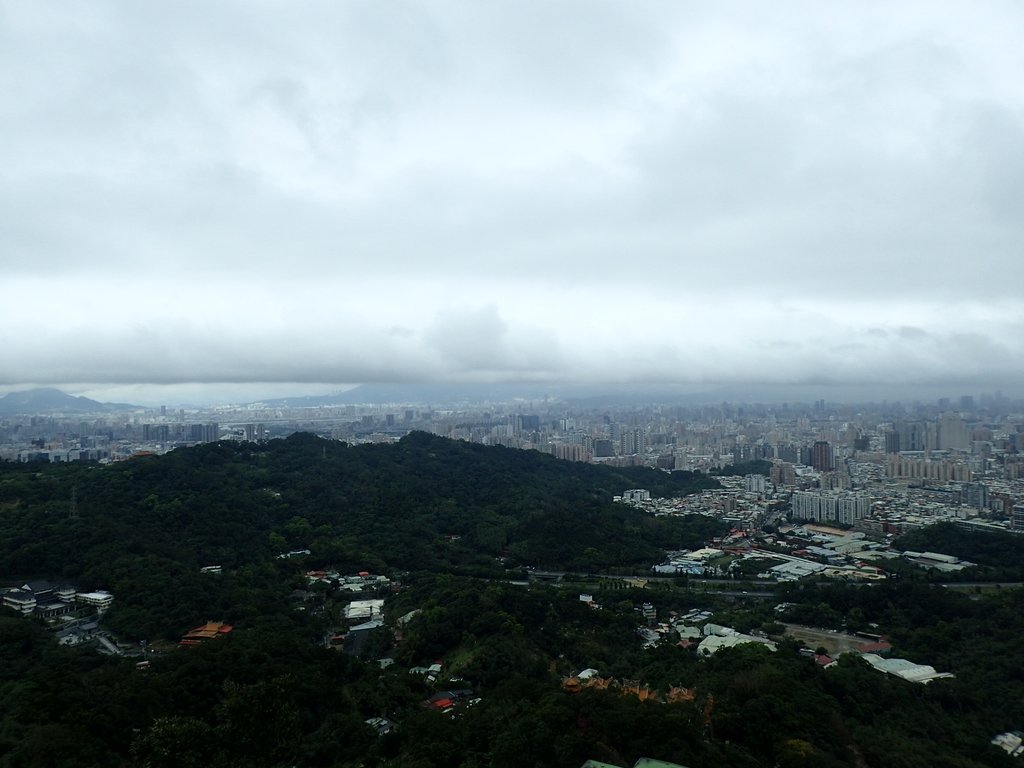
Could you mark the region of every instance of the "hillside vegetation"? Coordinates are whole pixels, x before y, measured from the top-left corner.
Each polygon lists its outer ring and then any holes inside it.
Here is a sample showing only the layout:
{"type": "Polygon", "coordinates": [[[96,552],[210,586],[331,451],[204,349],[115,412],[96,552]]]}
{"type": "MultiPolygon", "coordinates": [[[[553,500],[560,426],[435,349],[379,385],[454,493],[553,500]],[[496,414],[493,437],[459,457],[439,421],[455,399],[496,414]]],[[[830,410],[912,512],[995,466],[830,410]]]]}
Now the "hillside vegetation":
{"type": "Polygon", "coordinates": [[[0,577],[9,581],[41,577],[70,580],[84,588],[107,588],[118,597],[111,619],[119,629],[141,639],[154,632],[172,636],[208,605],[235,620],[264,615],[286,588],[279,553],[310,549],[309,562],[350,572],[404,570],[499,575],[516,566],[591,571],[650,567],[669,548],[698,545],[724,528],[706,517],[659,518],[610,500],[630,487],[646,487],[657,495],[681,495],[718,484],[704,475],[637,468],[616,469],[561,461],[537,452],[485,447],[414,432],[396,444],[351,446],[302,433],[262,444],[209,444],[107,466],[0,465],[0,577]],[[199,573],[201,566],[222,565],[227,577],[215,581],[199,573]],[[69,519],[68,510],[73,487],[78,500],[79,519],[69,519]]]}
{"type": "MultiPolygon", "coordinates": [[[[716,481],[698,475],[568,464],[536,453],[484,447],[414,433],[397,444],[352,447],[303,435],[264,444],[213,444],[106,467],[0,465],[0,578],[10,583],[29,577],[67,579],[84,589],[109,588],[116,600],[102,623],[124,640],[150,641],[143,670],[134,658],[102,657],[90,649],[62,647],[34,620],[0,609],[0,768],[27,766],[358,766],[382,768],[578,766],[589,757],[625,767],[644,755],[698,768],[997,767],[1015,763],[989,741],[997,733],[1024,727],[1023,591],[957,591],[903,578],[872,586],[804,583],[778,587],[777,601],[790,604],[783,620],[887,635],[896,655],[956,674],[926,687],[881,674],[852,653],[827,670],[783,637],[776,601],[684,581],[652,582],[645,590],[609,578],[585,577],[579,587],[508,583],[521,566],[604,570],[646,567],[666,547],[696,546],[723,527],[709,518],[661,519],[609,500],[629,487],[646,487],[659,496],[692,492],[716,481]],[[306,569],[329,564],[343,571],[382,571],[402,580],[401,590],[386,593],[384,626],[369,631],[358,659],[324,642],[339,628],[336,604],[303,577],[306,569]],[[777,652],[756,644],[725,649],[706,660],[678,644],[675,631],[650,648],[637,636],[647,606],[661,623],[703,609],[724,625],[776,635],[777,652]],[[206,619],[231,622],[233,632],[189,649],[151,641],[175,638],[206,619]],[[609,685],[575,692],[562,681],[585,667],[598,669],[609,685]],[[426,705],[454,688],[471,692],[447,714],[426,705]],[[380,738],[366,722],[387,717],[398,727],[380,738]],[[436,682],[408,670],[441,663],[436,682]],[[74,487],[81,515],[67,515],[74,487]],[[222,575],[200,574],[210,563],[224,566],[222,575]],[[280,559],[280,553],[303,548],[312,554],[280,559]],[[288,600],[296,586],[312,599],[288,600]],[[585,588],[600,610],[578,599],[585,588]]],[[[939,529],[944,549],[981,559],[981,544],[939,529]]]]}

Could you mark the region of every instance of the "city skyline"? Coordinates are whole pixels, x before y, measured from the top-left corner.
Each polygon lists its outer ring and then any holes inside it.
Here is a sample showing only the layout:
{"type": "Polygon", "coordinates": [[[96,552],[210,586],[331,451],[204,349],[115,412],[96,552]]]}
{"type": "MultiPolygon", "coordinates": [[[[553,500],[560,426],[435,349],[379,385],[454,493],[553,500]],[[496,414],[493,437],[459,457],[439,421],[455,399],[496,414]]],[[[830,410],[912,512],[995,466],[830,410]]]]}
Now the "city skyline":
{"type": "Polygon", "coordinates": [[[795,3],[769,7],[753,3],[623,6],[608,3],[494,4],[479,8],[410,2],[393,5],[219,6],[5,5],[0,59],[4,76],[0,253],[5,278],[0,393],[51,385],[99,399],[147,404],[246,400],[337,391],[364,382],[521,382],[543,385],[659,383],[702,391],[726,387],[818,389],[820,398],[850,388],[922,392],[921,399],[1000,390],[1019,397],[1024,357],[1024,308],[1015,292],[1022,279],[1024,92],[1016,75],[1024,61],[1014,36],[1024,11],[1001,1],[971,5],[795,3]]]}

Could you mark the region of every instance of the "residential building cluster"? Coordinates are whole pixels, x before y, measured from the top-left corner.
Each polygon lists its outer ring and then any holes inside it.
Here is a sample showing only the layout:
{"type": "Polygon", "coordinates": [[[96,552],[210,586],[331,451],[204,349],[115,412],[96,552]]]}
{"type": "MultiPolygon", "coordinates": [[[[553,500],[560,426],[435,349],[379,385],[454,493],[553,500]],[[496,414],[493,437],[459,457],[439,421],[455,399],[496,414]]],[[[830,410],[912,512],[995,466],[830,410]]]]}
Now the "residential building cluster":
{"type": "Polygon", "coordinates": [[[861,531],[837,529],[829,526],[812,524],[792,525],[780,525],[775,533],[751,535],[735,531],[722,539],[711,542],[722,548],[708,547],[693,551],[683,550],[666,552],[665,559],[650,569],[658,576],[684,575],[699,577],[722,577],[769,580],[779,582],[795,581],[811,576],[858,582],[880,581],[887,578],[886,560],[901,559],[925,569],[948,573],[964,569],[974,564],[943,553],[895,550],[888,542],[874,540],[861,531]]]}
{"type": "Polygon", "coordinates": [[[180,416],[158,416],[155,412],[143,411],[116,414],[89,415],[77,414],[63,416],[59,414],[12,416],[0,417],[0,460],[23,462],[106,462],[123,460],[140,455],[165,452],[178,447],[216,441],[230,437],[242,440],[247,435],[267,437],[265,426],[251,424],[226,427],[209,420],[210,412],[181,412],[180,416]],[[205,417],[203,421],[191,421],[187,418],[205,417]]]}
{"type": "MultiPolygon", "coordinates": [[[[777,651],[778,645],[761,631],[743,633],[732,627],[709,622],[712,612],[695,608],[682,615],[672,615],[667,622],[657,624],[650,616],[657,612],[651,603],[645,603],[641,608],[648,624],[638,629],[645,647],[651,647],[672,638],[680,649],[695,651],[699,658],[707,658],[726,648],[749,644],[760,645],[772,652],[777,651]]],[[[850,642],[848,652],[854,653],[876,670],[913,683],[928,684],[936,680],[955,677],[950,673],[936,671],[934,667],[889,656],[892,645],[880,636],[853,636],[844,634],[842,639],[850,642]]],[[[563,680],[563,687],[570,691],[589,686],[591,680],[600,680],[596,670],[588,669],[573,677],[563,680]]],[[[807,650],[807,654],[812,656],[817,664],[826,669],[835,665],[835,657],[807,650]]],[[[776,614],[783,618],[792,604],[782,603],[775,607],[776,614]]],[[[803,629],[797,625],[788,625],[792,628],[803,629]]]]}

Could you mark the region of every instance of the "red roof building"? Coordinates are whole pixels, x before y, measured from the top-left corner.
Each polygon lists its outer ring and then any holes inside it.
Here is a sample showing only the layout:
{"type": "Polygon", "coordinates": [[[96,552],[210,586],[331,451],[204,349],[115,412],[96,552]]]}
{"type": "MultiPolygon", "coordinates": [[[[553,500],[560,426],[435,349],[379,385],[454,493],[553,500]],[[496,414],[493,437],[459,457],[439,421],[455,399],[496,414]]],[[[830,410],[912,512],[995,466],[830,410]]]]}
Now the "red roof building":
{"type": "Polygon", "coordinates": [[[884,654],[889,652],[893,648],[890,643],[883,641],[874,642],[864,643],[856,646],[856,650],[860,653],[864,654],[865,653],[884,654]]]}
{"type": "Polygon", "coordinates": [[[231,632],[233,629],[232,625],[218,622],[208,622],[191,630],[184,635],[179,643],[182,646],[190,646],[197,645],[209,639],[222,636],[231,632]]]}

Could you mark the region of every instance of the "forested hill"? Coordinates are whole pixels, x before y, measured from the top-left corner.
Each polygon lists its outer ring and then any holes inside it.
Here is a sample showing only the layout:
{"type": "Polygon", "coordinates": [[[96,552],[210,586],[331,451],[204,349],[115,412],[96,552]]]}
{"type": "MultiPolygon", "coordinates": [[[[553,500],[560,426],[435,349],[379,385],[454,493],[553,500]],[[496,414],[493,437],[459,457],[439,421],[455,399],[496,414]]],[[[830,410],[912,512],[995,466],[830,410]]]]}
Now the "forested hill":
{"type": "Polygon", "coordinates": [[[486,447],[415,432],[395,444],[350,446],[303,433],[261,444],[215,443],[106,466],[0,464],[0,579],[61,576],[86,586],[114,588],[142,569],[173,569],[183,578],[203,565],[218,564],[230,569],[269,561],[285,551],[310,548],[313,561],[345,569],[494,571],[503,556],[506,564],[589,570],[650,565],[665,548],[697,545],[722,528],[709,518],[659,519],[610,500],[627,488],[646,487],[657,495],[680,495],[718,485],[704,475],[639,468],[618,469],[561,461],[538,452],[486,447]],[[73,487],[78,501],[79,519],[68,519],[73,487]]]}
{"type": "Polygon", "coordinates": [[[508,583],[507,565],[644,568],[666,547],[693,546],[722,529],[710,518],[658,519],[609,499],[629,486],[676,494],[715,484],[709,477],[577,465],[529,451],[483,447],[415,433],[397,444],[352,447],[304,434],[263,444],[213,444],[106,466],[0,464],[0,578],[66,578],[82,589],[108,588],[116,597],[101,626],[125,643],[147,642],[143,669],[131,658],[104,658],[85,647],[63,647],[29,618],[0,609],[0,768],[23,766],[392,766],[578,766],[589,758],[627,766],[644,754],[699,768],[886,766],[1002,767],[1015,761],[988,742],[998,733],[1022,728],[1021,635],[1024,630],[1021,590],[964,593],[899,578],[881,585],[801,584],[780,587],[779,599],[825,628],[867,626],[894,642],[894,655],[956,674],[926,687],[881,674],[851,653],[827,671],[783,639],[774,653],[757,643],[725,649],[708,659],[678,646],[675,634],[648,648],[636,632],[646,602],[662,622],[695,609],[712,611],[717,624],[775,634],[784,628],[772,603],[666,581],[641,590],[599,579],[591,591],[600,611],[579,600],[577,590],[508,583]],[[344,593],[306,582],[305,571],[318,565],[377,571],[409,569],[385,607],[385,626],[369,633],[358,659],[325,646],[325,640],[351,623],[340,620],[344,593]],[[169,643],[205,620],[228,622],[233,632],[199,645],[174,650],[169,643]],[[560,683],[581,669],[598,669],[608,688],[573,691],[560,683]],[[382,738],[366,722],[381,715],[398,726],[382,738]],[[434,683],[408,670],[436,663],[444,670],[434,683]],[[281,552],[309,547],[310,556],[280,559],[281,552]],[[79,517],[68,517],[72,487],[77,491],[79,517]],[[469,699],[455,707],[449,689],[457,687],[469,699]],[[221,575],[201,574],[201,565],[224,565],[221,575]],[[448,701],[449,714],[423,704],[448,701]]]}

